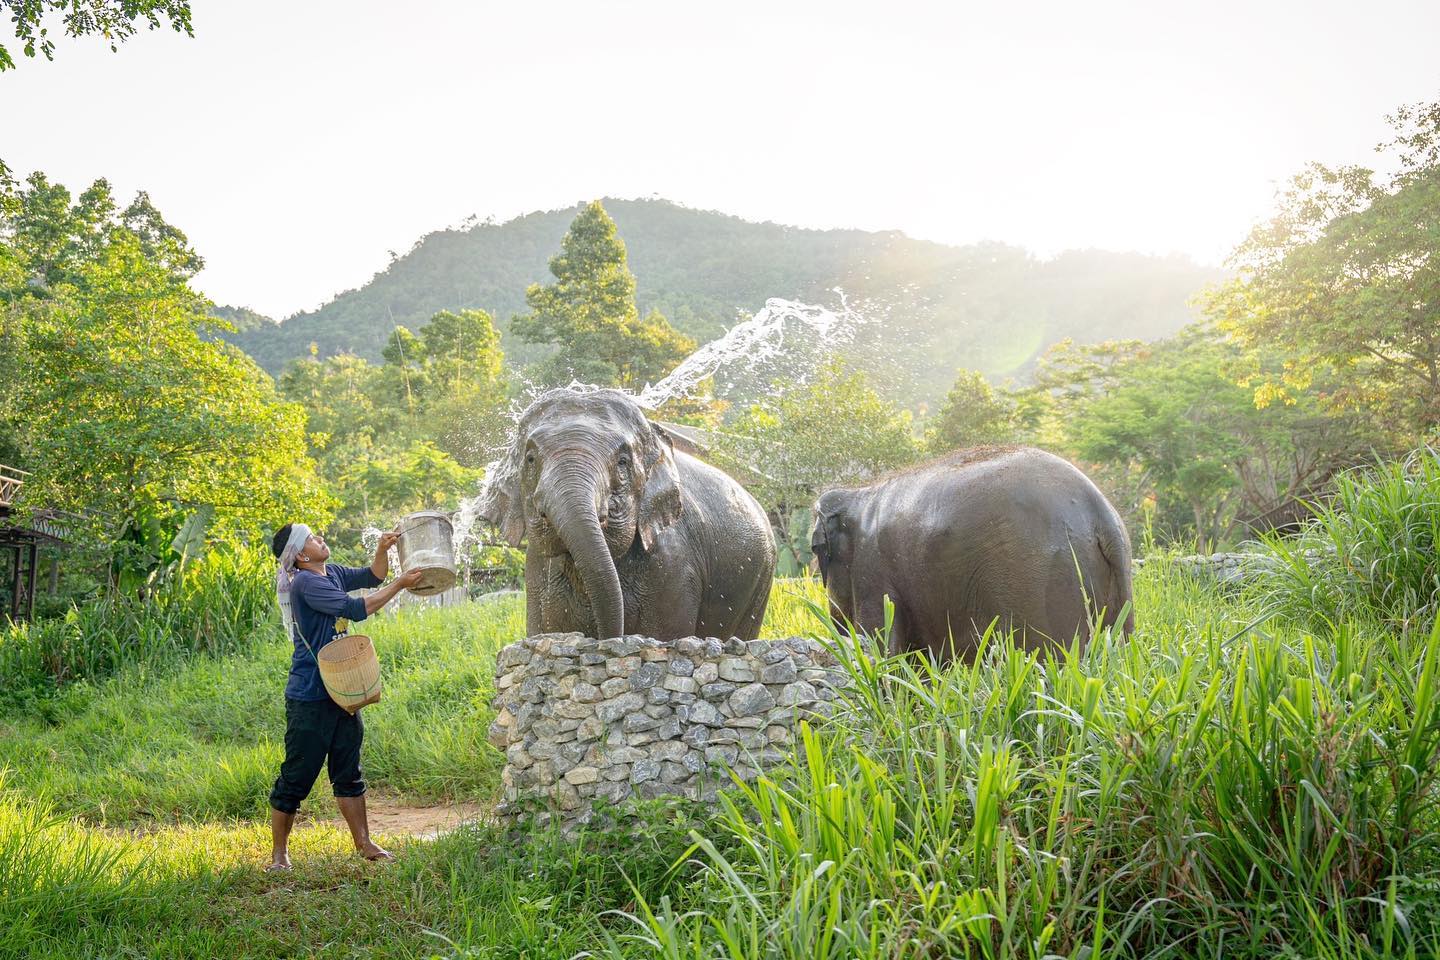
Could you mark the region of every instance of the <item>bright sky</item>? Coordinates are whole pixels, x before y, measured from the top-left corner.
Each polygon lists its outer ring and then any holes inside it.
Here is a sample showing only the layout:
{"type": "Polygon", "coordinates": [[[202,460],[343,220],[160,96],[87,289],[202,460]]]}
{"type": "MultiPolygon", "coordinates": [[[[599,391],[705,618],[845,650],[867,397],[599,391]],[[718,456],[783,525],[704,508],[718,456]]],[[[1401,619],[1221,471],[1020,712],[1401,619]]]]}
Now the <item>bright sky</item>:
{"type": "Polygon", "coordinates": [[[1136,2],[749,2],[472,2],[429,0],[194,0],[195,40],[167,31],[138,35],[113,55],[100,40],[60,40],[54,63],[25,59],[0,78],[0,155],[21,175],[38,168],[75,190],[106,176],[123,199],[144,188],[209,261],[198,285],[213,298],[282,317],[362,283],[423,234],[475,215],[500,219],[602,196],[661,196],[690,206],[803,226],[891,229],[946,243],[1005,240],[1047,255],[1075,246],[1179,253],[1216,264],[1267,210],[1276,186],[1308,160],[1374,162],[1370,148],[1387,134],[1382,116],[1403,103],[1440,98],[1440,5],[1431,0],[1136,2]]]}

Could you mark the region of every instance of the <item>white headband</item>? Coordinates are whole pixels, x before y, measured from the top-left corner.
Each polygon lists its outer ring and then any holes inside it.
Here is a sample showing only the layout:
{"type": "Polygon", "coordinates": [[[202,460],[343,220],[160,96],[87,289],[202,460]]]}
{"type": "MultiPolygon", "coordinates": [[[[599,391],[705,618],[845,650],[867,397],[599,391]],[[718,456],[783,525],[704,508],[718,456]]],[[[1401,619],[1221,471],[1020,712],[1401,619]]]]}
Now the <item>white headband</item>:
{"type": "Polygon", "coordinates": [[[280,560],[282,567],[289,569],[295,566],[295,558],[303,548],[311,533],[310,527],[304,524],[294,524],[290,535],[282,552],[280,560]],[[289,559],[287,564],[287,554],[289,559]]]}
{"type": "Polygon", "coordinates": [[[311,535],[311,529],[306,524],[293,524],[290,535],[278,560],[276,579],[277,602],[280,608],[287,637],[293,637],[294,622],[290,604],[290,589],[293,579],[297,556],[311,535]]]}

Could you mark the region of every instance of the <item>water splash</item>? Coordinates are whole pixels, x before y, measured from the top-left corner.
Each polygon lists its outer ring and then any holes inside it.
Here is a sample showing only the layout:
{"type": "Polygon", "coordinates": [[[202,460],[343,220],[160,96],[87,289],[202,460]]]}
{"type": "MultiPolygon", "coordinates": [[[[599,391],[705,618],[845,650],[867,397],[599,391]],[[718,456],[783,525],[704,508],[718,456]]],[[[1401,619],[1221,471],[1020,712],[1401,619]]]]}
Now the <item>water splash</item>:
{"type": "Polygon", "coordinates": [[[636,400],[642,408],[654,410],[670,402],[691,397],[701,382],[714,377],[717,395],[733,400],[747,388],[769,393],[774,382],[780,378],[802,384],[821,362],[838,347],[850,342],[864,318],[850,308],[842,290],[834,288],[840,304],[838,310],[779,298],[768,299],[764,307],[750,318],[730,329],[725,335],[698,348],[663,379],[641,391],[636,400]]]}

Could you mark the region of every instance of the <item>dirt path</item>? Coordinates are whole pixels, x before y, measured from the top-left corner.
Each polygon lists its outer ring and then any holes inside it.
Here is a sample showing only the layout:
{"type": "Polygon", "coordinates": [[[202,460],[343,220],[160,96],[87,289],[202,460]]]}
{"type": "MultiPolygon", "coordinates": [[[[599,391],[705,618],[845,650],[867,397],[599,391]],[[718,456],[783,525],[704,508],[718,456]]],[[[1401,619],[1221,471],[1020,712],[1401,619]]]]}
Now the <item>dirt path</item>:
{"type": "MultiPolygon", "coordinates": [[[[472,803],[447,803],[431,806],[410,805],[398,800],[377,797],[369,800],[367,810],[371,833],[380,836],[432,839],[459,826],[463,822],[490,819],[493,809],[493,805],[472,803]]],[[[345,827],[343,821],[332,808],[311,823],[325,823],[341,828],[345,827]]]]}

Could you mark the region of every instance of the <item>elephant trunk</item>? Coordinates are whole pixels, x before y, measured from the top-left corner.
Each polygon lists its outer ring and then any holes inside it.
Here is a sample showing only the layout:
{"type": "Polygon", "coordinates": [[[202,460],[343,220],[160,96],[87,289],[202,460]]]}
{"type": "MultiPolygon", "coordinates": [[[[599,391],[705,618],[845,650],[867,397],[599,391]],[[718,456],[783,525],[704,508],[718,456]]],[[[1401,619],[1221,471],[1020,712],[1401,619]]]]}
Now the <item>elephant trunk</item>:
{"type": "Polygon", "coordinates": [[[569,464],[547,487],[551,494],[545,497],[546,514],[575,566],[590,602],[597,640],[622,636],[624,632],[624,606],[618,572],[599,523],[598,508],[597,471],[580,464],[569,464]]]}

